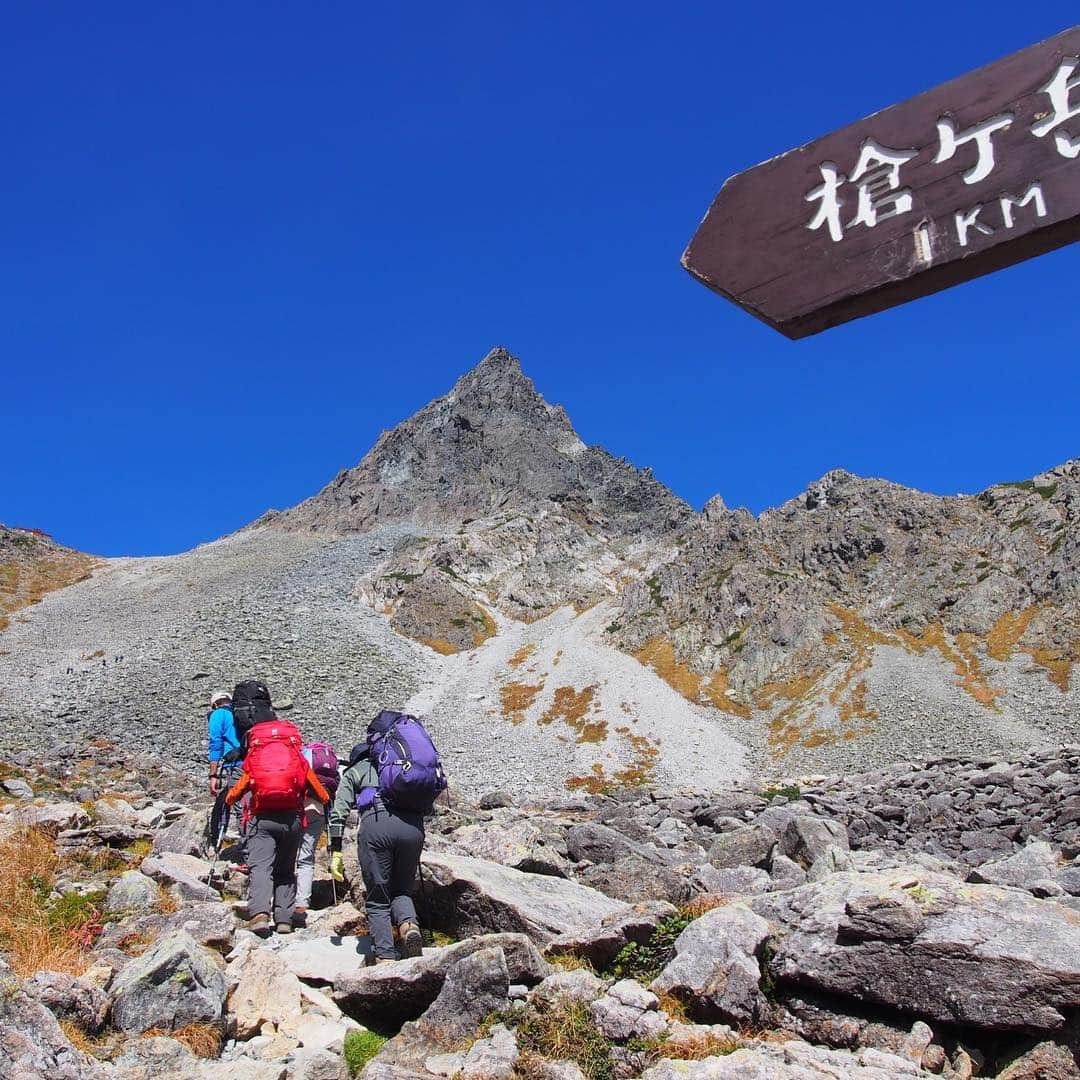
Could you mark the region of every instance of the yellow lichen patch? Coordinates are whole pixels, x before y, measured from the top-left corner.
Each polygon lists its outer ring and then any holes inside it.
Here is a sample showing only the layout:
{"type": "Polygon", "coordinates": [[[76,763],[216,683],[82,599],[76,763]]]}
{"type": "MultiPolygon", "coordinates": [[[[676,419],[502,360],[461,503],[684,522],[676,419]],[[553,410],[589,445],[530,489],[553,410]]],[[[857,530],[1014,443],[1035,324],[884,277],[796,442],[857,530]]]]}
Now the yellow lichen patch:
{"type": "Polygon", "coordinates": [[[1022,650],[1030,656],[1036,665],[1046,670],[1050,679],[1063,692],[1067,692],[1069,688],[1072,669],[1080,652],[1080,639],[1074,645],[1070,654],[1063,655],[1058,651],[1047,648],[1035,648],[1022,650]]]}
{"type": "Polygon", "coordinates": [[[560,719],[575,731],[578,743],[601,743],[607,736],[607,722],[602,720],[587,721],[586,716],[595,707],[594,696],[598,687],[594,684],[577,691],[572,687],[559,687],[555,690],[552,703],[538,722],[542,725],[548,725],[560,719]]]}
{"type": "Polygon", "coordinates": [[[497,625],[489,612],[482,607],[477,606],[482,622],[473,633],[473,644],[475,648],[480,645],[485,641],[495,636],[497,632],[497,625]]]}
{"type": "Polygon", "coordinates": [[[789,680],[765,683],[754,691],[754,704],[759,709],[767,709],[781,699],[794,703],[798,703],[813,690],[823,673],[819,671],[810,674],[793,678],[789,680]]]}
{"type": "Polygon", "coordinates": [[[421,644],[425,645],[442,655],[451,655],[462,651],[462,647],[455,644],[447,640],[435,638],[436,639],[419,639],[421,644]]]}
{"type": "Polygon", "coordinates": [[[941,623],[930,623],[918,636],[902,628],[894,632],[878,631],[868,626],[856,612],[831,604],[829,609],[841,621],[843,637],[857,650],[856,665],[865,657],[866,662],[860,670],[868,666],[872,646],[883,645],[901,648],[914,655],[924,655],[927,651],[936,650],[953,666],[955,674],[959,677],[959,686],[985,707],[996,709],[996,700],[1004,691],[990,685],[981,667],[976,651],[979,638],[969,633],[961,633],[951,642],[941,623]]]}
{"type": "Polygon", "coordinates": [[[633,756],[630,762],[608,776],[602,763],[594,763],[587,774],[569,778],[565,785],[570,791],[579,790],[592,794],[611,794],[620,788],[645,786],[654,782],[656,762],[659,756],[659,745],[646,737],[633,733],[627,726],[615,729],[630,745],[633,756]]]}
{"type": "Polygon", "coordinates": [[[521,723],[525,718],[525,713],[531,706],[544,687],[543,680],[539,683],[534,685],[517,682],[508,683],[500,688],[500,693],[502,712],[503,717],[515,724],[521,723]]]}
{"type": "Polygon", "coordinates": [[[516,669],[526,662],[536,651],[536,646],[531,643],[526,643],[517,650],[514,654],[507,662],[508,666],[516,669]]]}
{"type": "Polygon", "coordinates": [[[987,654],[994,660],[1007,661],[1028,628],[1037,611],[1037,607],[1033,606],[1019,612],[1006,612],[996,622],[987,635],[987,654]]]}
{"type": "MultiPolygon", "coordinates": [[[[856,686],[848,699],[841,703],[839,713],[840,721],[845,725],[849,724],[855,719],[874,720],[878,719],[878,712],[866,703],[867,684],[863,681],[856,686]]],[[[844,733],[846,740],[855,737],[853,733],[849,730],[844,733]]]]}
{"type": "Polygon", "coordinates": [[[751,715],[749,706],[743,702],[739,702],[729,695],[730,687],[727,670],[722,668],[715,671],[704,684],[703,692],[708,703],[719,710],[740,717],[747,718],[751,715]]]}
{"type": "Polygon", "coordinates": [[[677,661],[672,643],[663,637],[657,637],[646,643],[634,656],[642,664],[649,667],[670,686],[688,700],[698,701],[703,677],[677,661]]]}

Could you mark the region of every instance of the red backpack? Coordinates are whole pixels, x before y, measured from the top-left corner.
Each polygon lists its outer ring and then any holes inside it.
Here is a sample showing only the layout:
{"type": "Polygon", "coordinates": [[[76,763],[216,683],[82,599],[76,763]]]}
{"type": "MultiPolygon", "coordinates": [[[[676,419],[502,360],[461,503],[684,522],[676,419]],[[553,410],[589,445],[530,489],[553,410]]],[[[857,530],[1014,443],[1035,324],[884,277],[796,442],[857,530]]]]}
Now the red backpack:
{"type": "Polygon", "coordinates": [[[248,753],[243,767],[249,776],[252,795],[252,813],[257,814],[269,812],[298,812],[302,811],[307,780],[308,763],[301,753],[302,739],[299,731],[292,723],[278,719],[257,724],[250,729],[248,736],[248,753]]]}

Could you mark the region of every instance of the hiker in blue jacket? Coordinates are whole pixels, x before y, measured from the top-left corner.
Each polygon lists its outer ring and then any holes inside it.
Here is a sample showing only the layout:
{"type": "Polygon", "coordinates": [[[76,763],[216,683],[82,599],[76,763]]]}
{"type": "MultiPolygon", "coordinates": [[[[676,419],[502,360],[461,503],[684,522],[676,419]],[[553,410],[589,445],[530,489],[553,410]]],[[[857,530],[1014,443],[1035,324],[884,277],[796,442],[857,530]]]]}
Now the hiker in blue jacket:
{"type": "Polygon", "coordinates": [[[387,808],[378,793],[379,776],[370,759],[369,745],[365,742],[354,747],[340,782],[329,819],[330,872],[335,881],[344,881],[344,864],[341,850],[343,831],[353,809],[360,809],[359,860],[365,888],[365,903],[376,964],[397,960],[392,927],[398,927],[401,958],[421,956],[423,941],[411,895],[425,839],[423,813],[387,808]]]}
{"type": "Polygon", "coordinates": [[[209,748],[208,756],[209,762],[210,793],[216,796],[220,790],[229,788],[229,783],[222,784],[222,770],[239,764],[240,752],[240,741],[237,734],[231,704],[231,695],[225,691],[216,691],[210,700],[211,711],[208,716],[209,748]]]}

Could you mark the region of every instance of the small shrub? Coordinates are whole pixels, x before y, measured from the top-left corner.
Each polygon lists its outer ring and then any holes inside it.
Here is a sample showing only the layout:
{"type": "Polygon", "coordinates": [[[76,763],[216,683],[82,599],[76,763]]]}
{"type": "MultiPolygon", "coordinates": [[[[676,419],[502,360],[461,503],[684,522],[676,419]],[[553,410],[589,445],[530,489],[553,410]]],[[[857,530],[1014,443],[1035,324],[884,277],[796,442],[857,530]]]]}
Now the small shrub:
{"type": "Polygon", "coordinates": [[[766,788],[759,792],[759,796],[767,801],[780,797],[793,801],[797,800],[801,798],[801,790],[799,786],[794,784],[783,786],[766,788]]]}
{"type": "Polygon", "coordinates": [[[677,938],[693,919],[690,915],[681,912],[661,922],[655,929],[646,943],[642,944],[631,942],[624,946],[613,962],[611,972],[617,979],[630,978],[650,983],[670,961],[674,955],[674,945],[677,938]]]}
{"type": "Polygon", "coordinates": [[[366,1030],[348,1032],[344,1040],[344,1057],[351,1077],[355,1077],[380,1050],[387,1040],[385,1036],[366,1030]]]}

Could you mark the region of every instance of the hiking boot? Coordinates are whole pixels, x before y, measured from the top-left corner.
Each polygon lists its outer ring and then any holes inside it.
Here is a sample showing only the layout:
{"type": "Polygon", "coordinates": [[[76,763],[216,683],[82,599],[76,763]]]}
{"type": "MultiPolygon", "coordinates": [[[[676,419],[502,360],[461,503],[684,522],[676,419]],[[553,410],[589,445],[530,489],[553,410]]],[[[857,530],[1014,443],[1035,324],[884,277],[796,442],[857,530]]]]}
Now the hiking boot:
{"type": "Polygon", "coordinates": [[[302,929],[307,927],[307,909],[298,908],[294,912],[292,922],[293,928],[302,929]]]}
{"type": "Polygon", "coordinates": [[[376,957],[374,961],[375,966],[397,962],[394,957],[376,957]]]}
{"type": "Polygon", "coordinates": [[[259,913],[242,922],[242,928],[246,929],[260,936],[267,936],[271,931],[271,922],[268,914],[264,913],[259,913]]]}
{"type": "Polygon", "coordinates": [[[423,938],[420,930],[415,922],[406,922],[399,925],[400,945],[400,952],[403,959],[418,957],[422,954],[423,944],[423,938]]]}
{"type": "Polygon", "coordinates": [[[293,931],[293,927],[291,923],[282,922],[276,925],[276,932],[279,934],[291,934],[293,931]]]}

